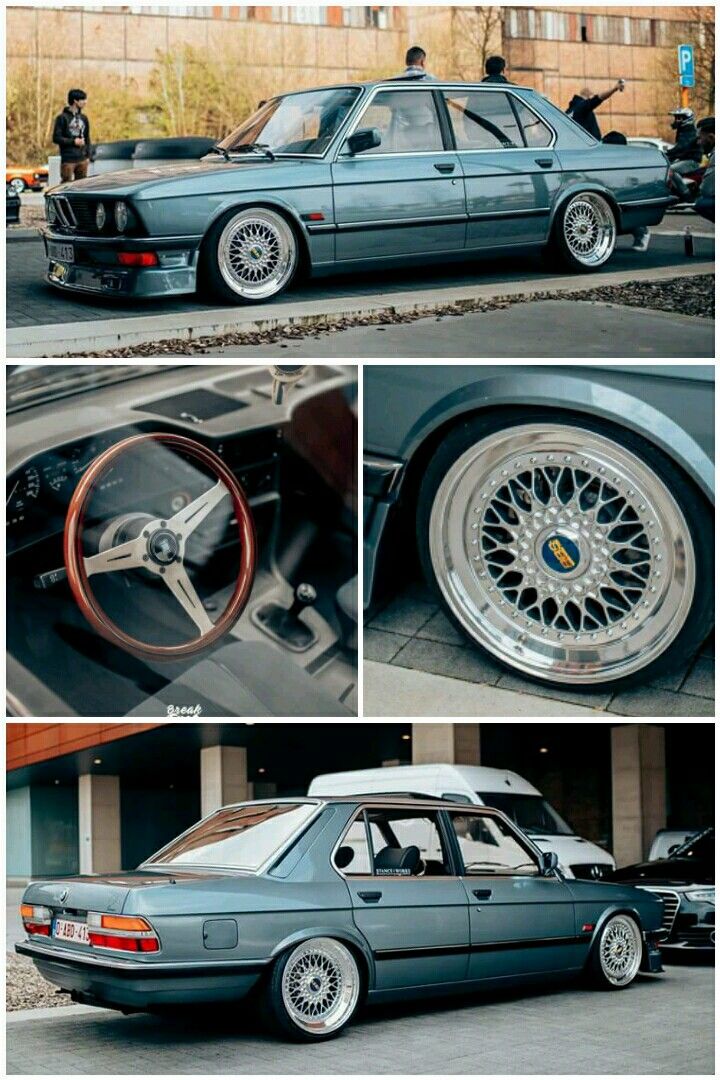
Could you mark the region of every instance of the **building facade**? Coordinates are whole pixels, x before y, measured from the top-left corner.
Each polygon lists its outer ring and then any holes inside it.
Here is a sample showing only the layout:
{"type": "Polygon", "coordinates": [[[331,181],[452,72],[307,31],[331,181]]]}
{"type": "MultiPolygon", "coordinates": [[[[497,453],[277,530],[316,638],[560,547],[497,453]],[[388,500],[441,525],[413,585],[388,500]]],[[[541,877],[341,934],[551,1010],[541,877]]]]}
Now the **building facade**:
{"type": "Polygon", "coordinates": [[[185,828],[222,805],[250,798],[305,794],[312,778],[321,773],[386,765],[440,763],[479,764],[516,771],[535,785],[580,834],[613,852],[620,866],[644,857],[657,830],[666,826],[699,830],[714,821],[714,724],[498,723],[337,724],[201,723],[7,723],[7,875],[13,878],[132,869],[185,828]]]}
{"type": "MultiPolygon", "coordinates": [[[[6,10],[8,71],[30,64],[42,67],[43,79],[60,94],[70,85],[82,85],[92,95],[94,86],[110,79],[141,92],[146,87],[159,55],[187,46],[218,59],[231,58],[239,79],[261,98],[288,89],[354,79],[385,76],[402,70],[405,50],[411,44],[420,43],[428,50],[430,70],[443,77],[481,78],[484,57],[500,51],[506,58],[511,79],[539,90],[563,108],[583,86],[597,92],[622,76],[627,87],[601,108],[601,128],[648,135],[668,135],[667,110],[677,103],[676,45],[690,41],[700,53],[714,48],[714,9],[707,7],[592,7],[338,6],[62,6],[41,7],[10,6],[6,10]]],[[[702,111],[712,111],[706,100],[702,111]]]]}

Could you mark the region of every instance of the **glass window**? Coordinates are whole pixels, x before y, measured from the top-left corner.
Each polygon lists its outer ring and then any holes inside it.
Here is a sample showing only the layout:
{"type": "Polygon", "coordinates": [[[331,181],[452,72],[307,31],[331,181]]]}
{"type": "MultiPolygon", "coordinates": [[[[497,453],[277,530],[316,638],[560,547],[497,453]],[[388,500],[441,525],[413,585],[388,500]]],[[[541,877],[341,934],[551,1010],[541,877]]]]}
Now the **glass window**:
{"type": "Polygon", "coordinates": [[[431,91],[391,91],[378,94],[362,115],[355,130],[375,128],[380,132],[381,145],[364,153],[397,153],[439,151],[443,150],[443,140],[434,99],[431,91]]]}
{"type": "Polygon", "coordinates": [[[269,147],[274,153],[323,154],[347,116],[359,93],[358,87],[343,87],[335,89],[301,92],[270,100],[260,108],[244,123],[218,144],[231,152],[240,150],[244,147],[258,142],[269,147]]]}
{"type": "Polygon", "coordinates": [[[368,820],[370,824],[374,874],[385,877],[442,876],[452,874],[450,861],[441,837],[436,813],[421,810],[385,809],[367,810],[368,820]]]}
{"type": "Polygon", "coordinates": [[[367,838],[364,817],[360,816],[352,823],[343,840],[342,844],[335,853],[334,861],[337,868],[348,876],[359,875],[369,875],[371,871],[371,858],[367,838]]]}
{"type": "Polygon", "coordinates": [[[485,804],[500,810],[524,832],[529,834],[540,833],[554,835],[574,835],[573,830],[541,795],[520,794],[503,792],[478,793],[485,804]]]}
{"type": "Polygon", "coordinates": [[[533,38],[536,36],[535,31],[535,11],[530,8],[523,8],[519,9],[510,9],[508,13],[509,18],[505,21],[509,31],[509,37],[514,38],[533,38]]]}
{"type": "Polygon", "coordinates": [[[202,866],[223,868],[256,870],[281,849],[293,834],[307,824],[317,809],[317,804],[250,804],[225,809],[200,822],[187,833],[172,842],[149,860],[148,864],[183,866],[202,866]]]}
{"type": "Polygon", "coordinates": [[[461,812],[449,812],[464,861],[465,875],[516,875],[533,876],[539,873],[538,866],[510,829],[500,818],[476,813],[461,812]]]}
{"type": "Polygon", "coordinates": [[[458,150],[481,149],[520,148],[524,145],[507,93],[480,91],[466,93],[448,91],[444,93],[458,150]]]}
{"type": "Polygon", "coordinates": [[[519,99],[515,98],[514,103],[526,142],[529,147],[546,147],[551,144],[553,135],[551,130],[547,126],[534,112],[522,103],[519,99]]]}

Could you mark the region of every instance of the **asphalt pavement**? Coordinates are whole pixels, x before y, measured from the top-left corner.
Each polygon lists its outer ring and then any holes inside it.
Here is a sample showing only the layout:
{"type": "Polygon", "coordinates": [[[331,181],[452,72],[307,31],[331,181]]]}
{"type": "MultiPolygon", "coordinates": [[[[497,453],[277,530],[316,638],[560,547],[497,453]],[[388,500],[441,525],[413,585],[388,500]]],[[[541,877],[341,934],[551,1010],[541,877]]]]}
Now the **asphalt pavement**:
{"type": "Polygon", "coordinates": [[[470,995],[365,1009],[340,1038],[315,1045],[286,1043],[264,1033],[250,1009],[241,1004],[223,1014],[216,1010],[206,1015],[194,1010],[168,1018],[140,1015],[125,1017],[113,1012],[76,1007],[9,1013],[6,1030],[7,1074],[275,1074],[322,1075],[429,1074],[452,1075],[503,1074],[589,1075],[714,1074],[714,1031],[713,970],[708,967],[671,966],[660,976],[642,976],[622,992],[602,993],[577,984],[470,995]]]}

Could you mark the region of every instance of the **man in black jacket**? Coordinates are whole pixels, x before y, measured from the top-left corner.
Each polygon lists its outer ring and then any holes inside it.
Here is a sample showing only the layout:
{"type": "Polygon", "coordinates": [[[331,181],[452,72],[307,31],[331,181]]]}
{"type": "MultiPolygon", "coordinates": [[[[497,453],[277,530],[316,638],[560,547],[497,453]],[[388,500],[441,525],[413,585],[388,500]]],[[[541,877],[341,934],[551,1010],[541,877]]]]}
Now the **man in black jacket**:
{"type": "Polygon", "coordinates": [[[623,92],[625,84],[624,79],[619,79],[614,86],[600,94],[592,95],[589,89],[583,89],[579,95],[574,95],[565,113],[568,115],[598,141],[602,138],[598,122],[595,116],[595,109],[617,92],[623,92]]]}
{"type": "Polygon", "coordinates": [[[485,70],[486,74],[482,81],[484,82],[508,84],[510,82],[505,75],[505,61],[503,57],[499,56],[489,56],[485,63],[485,70]]]}
{"type": "Polygon", "coordinates": [[[79,89],[71,89],[68,94],[68,104],[55,119],[53,134],[53,142],[59,146],[61,157],[61,179],[63,183],[87,177],[90,153],[90,127],[88,118],[82,112],[88,100],[84,91],[79,89]]]}

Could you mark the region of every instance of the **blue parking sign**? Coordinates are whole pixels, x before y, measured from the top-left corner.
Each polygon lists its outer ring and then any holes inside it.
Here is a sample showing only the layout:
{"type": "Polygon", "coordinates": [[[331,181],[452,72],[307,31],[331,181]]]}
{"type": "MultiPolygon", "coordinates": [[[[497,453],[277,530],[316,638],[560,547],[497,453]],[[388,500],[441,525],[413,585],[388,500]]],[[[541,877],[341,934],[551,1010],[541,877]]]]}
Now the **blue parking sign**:
{"type": "Polygon", "coordinates": [[[694,55],[694,47],[689,44],[682,44],[678,46],[678,68],[680,84],[683,87],[693,88],[695,84],[694,55]]]}

